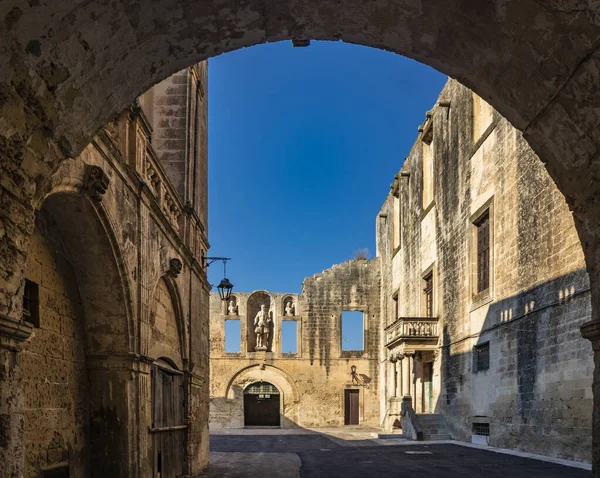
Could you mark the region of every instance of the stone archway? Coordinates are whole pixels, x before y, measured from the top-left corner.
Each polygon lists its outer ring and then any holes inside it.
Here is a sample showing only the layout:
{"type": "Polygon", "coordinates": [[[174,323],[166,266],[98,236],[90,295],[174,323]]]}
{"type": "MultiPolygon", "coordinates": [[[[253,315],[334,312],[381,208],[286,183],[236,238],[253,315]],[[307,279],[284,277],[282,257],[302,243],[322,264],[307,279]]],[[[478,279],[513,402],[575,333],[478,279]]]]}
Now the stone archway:
{"type": "Polygon", "coordinates": [[[84,383],[88,401],[85,405],[88,413],[89,431],[85,437],[89,462],[88,467],[90,476],[129,476],[129,470],[124,466],[131,461],[130,455],[133,451],[130,446],[132,411],[129,407],[131,390],[131,381],[122,361],[131,351],[132,312],[128,288],[120,262],[110,223],[102,207],[93,203],[83,194],[72,192],[62,192],[48,196],[37,214],[45,223],[44,227],[61,242],[65,251],[65,259],[72,266],[83,312],[85,367],[85,377],[80,386],[84,383]]]}
{"type": "MultiPolygon", "coordinates": [[[[220,2],[167,0],[148,6],[123,0],[84,2],[6,0],[0,8],[0,159],[0,256],[3,266],[0,276],[0,328],[11,341],[24,339],[29,332],[21,320],[21,284],[29,237],[33,230],[33,198],[38,188],[63,159],[78,154],[100,127],[152,84],[197,61],[232,50],[270,41],[293,39],[299,45],[310,39],[341,40],[396,52],[428,64],[468,85],[520,129],[546,166],[571,207],[586,257],[594,305],[600,301],[600,143],[596,130],[600,120],[600,51],[598,47],[600,17],[595,7],[576,0],[495,0],[481,3],[468,0],[392,0],[384,4],[357,0],[289,0],[278,2],[224,0],[220,2]]],[[[600,307],[593,307],[593,322],[584,331],[600,352],[600,307]]],[[[594,444],[594,462],[600,465],[600,443],[594,444]]],[[[600,433],[600,413],[595,414],[595,435],[600,433]]],[[[3,352],[3,361],[9,363],[8,352],[3,352]]],[[[600,399],[596,396],[596,409],[600,409],[600,399]]],[[[595,390],[600,377],[597,369],[595,390]]]]}
{"type": "MultiPolygon", "coordinates": [[[[225,399],[230,421],[224,427],[239,428],[244,427],[244,393],[247,387],[255,383],[266,382],[276,387],[280,395],[280,428],[294,428],[298,426],[299,414],[298,404],[300,399],[298,390],[290,376],[284,371],[276,367],[265,365],[253,365],[240,370],[232,377],[222,395],[225,399]]],[[[224,403],[218,406],[225,407],[224,403]]]]}

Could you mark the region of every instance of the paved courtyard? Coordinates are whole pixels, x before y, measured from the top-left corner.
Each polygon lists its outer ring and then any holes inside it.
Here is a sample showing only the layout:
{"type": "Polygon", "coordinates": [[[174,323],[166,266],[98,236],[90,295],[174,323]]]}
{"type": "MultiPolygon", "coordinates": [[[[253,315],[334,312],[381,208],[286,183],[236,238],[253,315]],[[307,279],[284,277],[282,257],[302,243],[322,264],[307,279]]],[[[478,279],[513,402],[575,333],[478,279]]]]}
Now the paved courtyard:
{"type": "Polygon", "coordinates": [[[588,470],[545,461],[446,442],[440,443],[416,443],[401,439],[375,439],[369,430],[338,429],[308,430],[247,430],[211,431],[211,463],[203,478],[241,478],[263,476],[274,478],[304,478],[327,477],[337,478],[392,477],[396,476],[437,478],[458,477],[492,477],[530,478],[534,477],[553,478],[583,478],[592,475],[588,470]]]}

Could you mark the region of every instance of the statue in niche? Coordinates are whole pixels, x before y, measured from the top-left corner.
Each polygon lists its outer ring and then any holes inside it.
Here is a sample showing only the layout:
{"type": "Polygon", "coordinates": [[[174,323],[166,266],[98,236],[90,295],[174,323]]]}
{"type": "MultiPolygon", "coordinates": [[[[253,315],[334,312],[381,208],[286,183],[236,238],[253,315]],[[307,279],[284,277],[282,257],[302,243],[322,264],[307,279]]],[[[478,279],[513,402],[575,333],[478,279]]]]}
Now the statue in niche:
{"type": "Polygon", "coordinates": [[[256,350],[266,350],[268,345],[269,335],[269,328],[271,323],[271,319],[266,309],[265,311],[266,307],[263,303],[260,310],[257,314],[254,320],[255,331],[256,337],[256,350]]]}
{"type": "Polygon", "coordinates": [[[294,316],[294,306],[292,301],[288,301],[285,308],[285,316],[294,316]]]}
{"type": "Polygon", "coordinates": [[[228,315],[237,316],[238,314],[238,309],[237,305],[234,300],[230,300],[229,302],[228,311],[228,315]]]}

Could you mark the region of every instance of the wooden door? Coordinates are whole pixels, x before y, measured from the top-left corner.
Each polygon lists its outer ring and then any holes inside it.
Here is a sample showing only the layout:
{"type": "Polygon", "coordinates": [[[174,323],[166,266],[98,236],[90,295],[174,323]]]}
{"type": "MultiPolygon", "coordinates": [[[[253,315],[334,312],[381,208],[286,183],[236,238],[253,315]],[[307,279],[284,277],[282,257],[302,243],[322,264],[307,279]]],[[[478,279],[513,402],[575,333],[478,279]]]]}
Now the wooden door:
{"type": "Polygon", "coordinates": [[[280,426],[280,394],[244,394],[244,410],[245,426],[280,426]]]}
{"type": "Polygon", "coordinates": [[[186,427],[184,423],[183,375],[178,371],[166,369],[156,365],[152,365],[152,426],[153,468],[154,478],[176,478],[183,475],[183,466],[185,446],[185,435],[186,427]]]}
{"type": "Polygon", "coordinates": [[[345,392],[345,425],[359,425],[359,390],[355,389],[346,389],[345,392]]]}

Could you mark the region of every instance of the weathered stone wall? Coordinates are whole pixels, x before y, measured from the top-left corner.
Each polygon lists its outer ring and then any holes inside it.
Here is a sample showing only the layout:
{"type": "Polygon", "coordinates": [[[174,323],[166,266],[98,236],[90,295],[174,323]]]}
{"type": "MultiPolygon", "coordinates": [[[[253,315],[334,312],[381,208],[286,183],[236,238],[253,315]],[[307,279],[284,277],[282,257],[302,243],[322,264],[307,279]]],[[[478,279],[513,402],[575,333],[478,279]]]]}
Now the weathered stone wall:
{"type": "Polygon", "coordinates": [[[396,180],[401,218],[393,218],[390,194],[380,214],[388,215],[387,224],[378,231],[378,248],[383,263],[392,264],[392,274],[383,269],[383,301],[389,312],[393,291],[398,291],[400,316],[418,316],[423,314],[422,282],[425,269],[434,267],[434,306],[442,324],[441,359],[436,361],[436,373],[441,377],[441,388],[436,395],[436,412],[443,413],[455,439],[471,440],[473,416],[489,418],[491,445],[587,461],[591,459],[591,430],[593,357],[591,347],[581,336],[578,328],[591,318],[590,290],[582,250],[567,203],[518,131],[464,87],[450,79],[432,111],[434,150],[434,203],[428,208],[422,204],[422,133],[418,138],[396,180]],[[491,237],[491,282],[488,294],[476,294],[475,220],[489,208],[491,237]],[[490,370],[476,372],[473,368],[473,346],[490,341],[490,370]],[[390,228],[400,226],[401,246],[395,255],[389,244],[390,228]]]}
{"type": "Polygon", "coordinates": [[[211,404],[210,413],[211,427],[240,427],[244,426],[243,391],[248,385],[261,380],[273,383],[282,393],[281,427],[331,427],[344,425],[344,389],[358,389],[360,424],[366,426],[379,426],[379,397],[378,366],[380,317],[379,278],[379,261],[358,260],[337,265],[303,281],[303,295],[262,292],[233,294],[239,316],[225,315],[227,308],[216,294],[211,294],[211,404]],[[343,309],[364,311],[364,351],[341,351],[341,316],[343,309]],[[260,304],[254,304],[259,293],[261,304],[267,298],[274,322],[272,344],[267,352],[255,352],[253,320],[260,304]],[[281,323],[286,320],[297,320],[298,354],[281,353],[281,323]],[[226,353],[225,348],[225,320],[240,320],[241,349],[240,353],[226,353]],[[295,303],[295,317],[285,317],[285,304],[291,300],[295,303]],[[356,365],[357,376],[353,379],[351,372],[351,365],[356,365]]]}
{"type": "MultiPolygon", "coordinates": [[[[153,430],[151,365],[156,362],[167,363],[182,372],[186,430],[182,431],[181,463],[185,477],[199,473],[208,461],[208,298],[210,287],[200,261],[207,248],[206,228],[196,209],[185,206],[151,144],[152,128],[143,108],[148,96],[135,104],[101,131],[79,157],[64,162],[41,187],[36,200],[37,227],[27,261],[26,277],[39,285],[39,328],[33,328],[30,340],[14,351],[12,372],[23,378],[9,381],[2,375],[2,387],[23,403],[23,430],[20,443],[7,466],[14,476],[38,477],[41,469],[61,464],[69,467],[70,476],[151,477],[156,462],[154,443],[159,430],[153,430]]],[[[206,170],[206,149],[193,159],[206,170]]],[[[207,194],[199,181],[194,197],[207,194]]],[[[193,76],[197,68],[184,70],[183,75],[193,76]]],[[[197,135],[206,143],[206,131],[197,135]]]]}
{"type": "Polygon", "coordinates": [[[38,223],[43,221],[42,230],[36,226],[27,261],[25,277],[39,284],[40,327],[35,329],[29,345],[22,355],[22,369],[24,377],[25,411],[24,425],[25,435],[25,465],[24,478],[35,478],[39,476],[39,470],[66,462],[70,463],[72,476],[88,476],[90,471],[87,453],[89,434],[89,403],[84,333],[84,318],[76,278],[60,240],[41,216],[38,223]]]}

